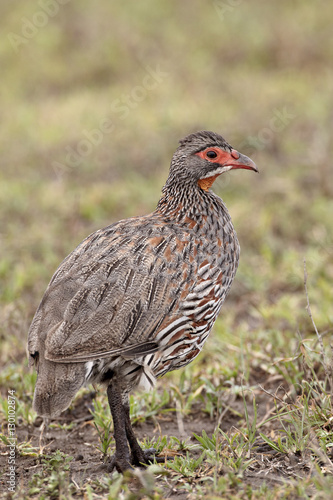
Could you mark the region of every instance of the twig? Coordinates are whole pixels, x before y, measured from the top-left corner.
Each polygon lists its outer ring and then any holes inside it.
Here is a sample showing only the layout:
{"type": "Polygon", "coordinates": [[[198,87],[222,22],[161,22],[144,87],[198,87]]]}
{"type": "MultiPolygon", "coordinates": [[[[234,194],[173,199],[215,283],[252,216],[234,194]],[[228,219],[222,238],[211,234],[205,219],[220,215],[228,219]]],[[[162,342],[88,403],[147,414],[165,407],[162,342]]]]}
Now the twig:
{"type": "Polygon", "coordinates": [[[51,443],[50,443],[43,445],[44,432],[48,431],[50,419],[45,417],[44,416],[43,421],[40,427],[39,447],[39,456],[42,456],[44,452],[44,449],[48,447],[53,441],[52,439],[51,443]]]}
{"type": "MultiPolygon", "coordinates": [[[[279,401],[282,405],[285,405],[287,403],[275,394],[273,394],[267,390],[260,384],[258,384],[258,386],[260,389],[261,390],[275,400],[279,401]]],[[[289,395],[291,394],[287,393],[288,396],[291,396],[289,395]]],[[[280,387],[279,385],[279,387],[278,390],[280,387]]]]}
{"type": "Polygon", "coordinates": [[[224,410],[222,411],[221,412],[218,418],[218,420],[215,429],[218,428],[219,428],[223,418],[228,411],[231,410],[230,405],[230,403],[232,403],[235,401],[236,397],[235,393],[234,395],[233,393],[231,397],[228,397],[228,401],[225,403],[224,404],[224,410]]]}
{"type": "Polygon", "coordinates": [[[181,406],[178,399],[176,401],[176,411],[177,423],[179,432],[182,437],[186,435],[184,425],[184,421],[181,409],[181,406]]]}
{"type": "MultiPolygon", "coordinates": [[[[264,387],[259,384],[259,388],[265,393],[276,401],[280,402],[276,404],[276,407],[273,407],[268,410],[265,415],[257,425],[257,429],[258,428],[265,424],[265,422],[272,413],[276,410],[278,410],[283,407],[287,405],[288,403],[280,398],[275,394],[273,394],[265,389],[264,387]]],[[[290,397],[292,391],[291,390],[286,393],[285,392],[285,397],[290,397]]],[[[296,406],[291,402],[290,405],[296,406]]],[[[281,386],[279,386],[277,390],[279,390],[281,386]]]]}
{"type": "Polygon", "coordinates": [[[318,438],[317,437],[311,429],[310,434],[310,442],[309,440],[310,446],[311,446],[313,451],[326,466],[330,471],[332,474],[333,470],[333,464],[327,454],[322,451],[318,442],[318,438]]]}
{"type": "MultiPolygon", "coordinates": [[[[322,332],[321,332],[320,336],[323,337],[327,335],[328,334],[329,334],[333,333],[333,329],[331,328],[326,330],[322,332]]],[[[318,342],[318,339],[317,339],[314,345],[314,349],[315,348],[318,342]]]]}

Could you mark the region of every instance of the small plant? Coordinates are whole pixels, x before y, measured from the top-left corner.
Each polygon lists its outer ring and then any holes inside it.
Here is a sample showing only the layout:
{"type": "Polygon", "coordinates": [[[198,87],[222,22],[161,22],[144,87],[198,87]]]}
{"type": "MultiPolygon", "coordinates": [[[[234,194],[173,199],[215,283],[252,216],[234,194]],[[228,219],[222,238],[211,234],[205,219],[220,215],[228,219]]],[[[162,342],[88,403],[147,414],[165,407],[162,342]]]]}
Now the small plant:
{"type": "MultiPolygon", "coordinates": [[[[32,446],[30,441],[21,441],[16,444],[16,450],[20,456],[25,456],[38,457],[39,455],[39,448],[32,446]]],[[[6,445],[4,446],[8,446],[12,444],[9,440],[7,436],[4,434],[0,433],[0,440],[6,445]]]]}
{"type": "Polygon", "coordinates": [[[177,473],[179,477],[194,478],[200,474],[200,469],[206,455],[204,451],[197,459],[193,458],[187,451],[186,456],[176,456],[173,461],[168,462],[167,467],[177,473]]]}
{"type": "Polygon", "coordinates": [[[113,437],[111,431],[112,425],[112,421],[110,416],[109,411],[105,410],[100,400],[96,399],[93,402],[93,410],[89,410],[93,416],[94,420],[94,425],[96,429],[99,439],[100,443],[100,447],[96,447],[103,455],[104,462],[107,458],[108,454],[108,450],[113,440],[113,437]]]}
{"type": "Polygon", "coordinates": [[[203,431],[201,436],[194,434],[194,436],[199,442],[205,453],[205,458],[214,468],[214,482],[217,483],[218,475],[222,469],[229,473],[233,474],[242,475],[243,471],[251,464],[253,460],[245,460],[249,449],[249,443],[244,434],[239,431],[235,433],[230,437],[217,427],[211,438],[203,431]]]}
{"type": "Polygon", "coordinates": [[[48,455],[42,458],[42,472],[34,474],[29,484],[29,497],[39,493],[39,499],[44,500],[56,498],[60,499],[71,498],[71,495],[74,491],[74,485],[70,483],[69,473],[70,463],[73,459],[73,457],[67,455],[58,450],[52,455],[48,455]]]}

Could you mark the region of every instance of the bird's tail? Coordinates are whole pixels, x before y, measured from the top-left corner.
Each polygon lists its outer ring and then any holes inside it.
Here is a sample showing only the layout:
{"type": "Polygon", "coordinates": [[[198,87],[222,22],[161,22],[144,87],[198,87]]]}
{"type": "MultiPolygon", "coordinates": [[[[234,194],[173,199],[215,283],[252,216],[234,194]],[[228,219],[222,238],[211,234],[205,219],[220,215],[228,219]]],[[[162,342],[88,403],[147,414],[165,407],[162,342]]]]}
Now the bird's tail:
{"type": "Polygon", "coordinates": [[[46,417],[54,417],[58,415],[69,406],[77,391],[84,385],[85,379],[85,363],[56,363],[45,359],[39,364],[38,371],[38,376],[34,394],[33,407],[37,414],[46,417]]]}

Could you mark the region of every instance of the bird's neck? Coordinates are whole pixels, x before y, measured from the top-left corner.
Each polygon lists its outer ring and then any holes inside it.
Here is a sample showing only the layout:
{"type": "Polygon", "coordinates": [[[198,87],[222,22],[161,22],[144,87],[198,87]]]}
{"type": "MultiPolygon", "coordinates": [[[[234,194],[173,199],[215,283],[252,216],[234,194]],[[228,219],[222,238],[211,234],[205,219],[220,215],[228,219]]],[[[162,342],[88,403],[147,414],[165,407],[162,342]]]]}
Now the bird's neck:
{"type": "Polygon", "coordinates": [[[156,209],[155,214],[176,222],[187,222],[191,227],[201,222],[203,217],[229,218],[228,212],[222,200],[216,194],[211,191],[206,191],[197,186],[186,185],[178,186],[166,184],[162,191],[162,195],[156,209]]]}

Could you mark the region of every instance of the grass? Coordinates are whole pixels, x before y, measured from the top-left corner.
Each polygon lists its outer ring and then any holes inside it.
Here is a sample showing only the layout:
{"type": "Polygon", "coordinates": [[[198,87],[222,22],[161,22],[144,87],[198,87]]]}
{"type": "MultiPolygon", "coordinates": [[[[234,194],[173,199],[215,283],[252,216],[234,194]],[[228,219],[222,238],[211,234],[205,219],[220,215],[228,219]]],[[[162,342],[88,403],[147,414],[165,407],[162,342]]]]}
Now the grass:
{"type": "Polygon", "coordinates": [[[15,50],[9,33],[22,36],[24,23],[33,21],[41,5],[19,0],[10,9],[4,4],[0,7],[2,30],[0,52],[6,71],[0,81],[2,120],[0,124],[0,351],[1,495],[23,498],[155,499],[168,498],[245,499],[330,498],[333,484],[332,357],[333,203],[331,122],[333,103],[329,76],[333,50],[331,31],[332,6],[327,2],[319,7],[308,1],[269,3],[259,0],[251,2],[151,2],[113,4],[103,1],[96,4],[72,0],[64,5],[15,50]],[[240,265],[233,288],[202,354],[185,369],[166,375],[151,394],[131,394],[131,416],[141,443],[175,459],[123,476],[107,473],[102,464],[114,445],[106,396],[102,390],[81,389],[68,411],[48,426],[43,449],[39,442],[41,421],[30,407],[36,375],[28,369],[25,351],[27,330],[48,282],[59,263],[87,234],[116,220],[154,210],[178,139],[199,128],[220,131],[233,146],[256,160],[261,175],[239,172],[219,178],[213,187],[229,208],[242,248],[240,265]],[[8,472],[8,390],[15,390],[17,487],[14,493],[7,492],[4,473],[8,472]],[[155,84],[150,91],[143,85],[148,75],[155,71],[155,84]],[[114,126],[111,132],[101,132],[106,119],[114,126]]]}

